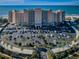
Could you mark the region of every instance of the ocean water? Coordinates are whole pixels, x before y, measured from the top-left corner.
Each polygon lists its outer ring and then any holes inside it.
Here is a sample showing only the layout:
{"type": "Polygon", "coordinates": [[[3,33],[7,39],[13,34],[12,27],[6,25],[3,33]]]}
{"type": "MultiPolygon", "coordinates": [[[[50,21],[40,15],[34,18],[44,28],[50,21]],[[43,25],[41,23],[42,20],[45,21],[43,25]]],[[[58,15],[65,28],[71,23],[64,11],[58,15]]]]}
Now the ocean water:
{"type": "Polygon", "coordinates": [[[0,16],[7,15],[8,15],[8,13],[9,11],[14,9],[17,10],[29,9],[36,8],[49,9],[51,9],[55,11],[56,10],[61,10],[65,11],[66,15],[79,15],[79,6],[70,6],[66,5],[68,6],[64,5],[60,6],[62,5],[0,5],[0,16]]]}

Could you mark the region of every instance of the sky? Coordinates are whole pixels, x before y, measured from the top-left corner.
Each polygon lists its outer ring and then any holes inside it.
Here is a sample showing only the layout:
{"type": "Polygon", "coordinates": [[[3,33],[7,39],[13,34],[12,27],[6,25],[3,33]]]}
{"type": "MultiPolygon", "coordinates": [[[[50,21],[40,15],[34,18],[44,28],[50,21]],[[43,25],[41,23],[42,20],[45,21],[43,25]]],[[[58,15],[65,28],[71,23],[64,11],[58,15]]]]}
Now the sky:
{"type": "Polygon", "coordinates": [[[79,0],[0,0],[0,5],[79,5],[79,0]]]}

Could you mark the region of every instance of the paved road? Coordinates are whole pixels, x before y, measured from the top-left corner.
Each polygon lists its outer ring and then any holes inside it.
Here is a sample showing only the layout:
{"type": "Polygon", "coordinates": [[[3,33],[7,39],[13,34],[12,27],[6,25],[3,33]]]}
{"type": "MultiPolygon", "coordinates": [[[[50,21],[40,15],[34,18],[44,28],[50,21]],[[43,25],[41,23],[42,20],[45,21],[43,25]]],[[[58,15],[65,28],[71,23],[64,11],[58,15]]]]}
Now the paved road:
{"type": "Polygon", "coordinates": [[[79,36],[79,32],[78,29],[77,29],[73,26],[71,27],[75,30],[76,34],[76,38],[77,40],[79,36]]]}
{"type": "Polygon", "coordinates": [[[0,43],[3,48],[4,46],[4,48],[14,52],[25,54],[32,54],[33,52],[33,50],[27,49],[20,50],[22,49],[20,48],[18,48],[13,46],[11,47],[12,46],[8,44],[8,47],[6,43],[4,44],[2,40],[1,43],[0,43]]]}
{"type": "MultiPolygon", "coordinates": [[[[72,44],[70,46],[68,45],[64,47],[59,48],[55,48],[51,50],[55,53],[57,53],[63,51],[64,51],[71,48],[72,47],[74,46],[72,45],[77,45],[79,42],[79,41],[76,42],[72,41],[72,44]]],[[[79,35],[79,31],[73,26],[71,27],[75,30],[76,34],[76,39],[78,39],[79,35]]]]}
{"type": "MultiPolygon", "coordinates": [[[[2,40],[0,42],[0,46],[4,47],[4,48],[14,52],[25,54],[32,54],[33,52],[33,50],[27,49],[20,50],[22,49],[20,48],[19,48],[12,46],[12,50],[11,47],[10,43],[9,45],[8,43],[8,47],[6,43],[4,44],[2,40]]],[[[4,29],[3,27],[0,31],[2,31],[4,29]]],[[[5,27],[8,25],[7,23],[5,27]]]]}
{"type": "MultiPolygon", "coordinates": [[[[0,43],[3,48],[4,46],[4,48],[14,52],[27,54],[32,54],[33,50],[23,49],[22,51],[20,48],[14,47],[11,49],[11,45],[6,46],[8,45],[5,43],[4,45],[2,40],[1,43],[0,43]]],[[[57,52],[59,52],[69,49],[70,47],[63,47],[65,48],[60,48],[52,49],[52,51],[56,53],[57,52]]],[[[79,32],[73,25],[72,27],[76,32],[76,38],[78,38],[79,34],[79,32]]],[[[43,59],[47,59],[47,57],[46,53],[41,53],[41,55],[43,59]]],[[[72,48],[73,45],[79,43],[79,40],[78,42],[74,42],[74,40],[71,45],[72,48]]]]}

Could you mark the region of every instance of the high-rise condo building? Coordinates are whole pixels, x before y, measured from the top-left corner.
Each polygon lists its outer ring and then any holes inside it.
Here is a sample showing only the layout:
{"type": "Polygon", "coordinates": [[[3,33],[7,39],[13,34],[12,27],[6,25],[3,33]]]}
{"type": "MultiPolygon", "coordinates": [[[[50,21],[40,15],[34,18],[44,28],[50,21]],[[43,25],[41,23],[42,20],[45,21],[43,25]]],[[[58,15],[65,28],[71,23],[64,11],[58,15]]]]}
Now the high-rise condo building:
{"type": "Polygon", "coordinates": [[[29,13],[28,17],[29,15],[28,19],[29,17],[28,21],[30,22],[28,22],[30,27],[31,26],[35,26],[35,14],[34,10],[30,10],[28,11],[29,13]]]}
{"type": "Polygon", "coordinates": [[[42,10],[40,9],[36,9],[34,10],[35,12],[35,27],[42,27],[42,10]]]}
{"type": "Polygon", "coordinates": [[[28,26],[29,24],[29,14],[28,10],[24,10],[24,23],[23,21],[24,25],[28,26]]]}
{"type": "Polygon", "coordinates": [[[9,11],[9,18],[8,16],[9,22],[15,23],[16,21],[16,10],[11,10],[13,11],[9,11]]]}
{"type": "Polygon", "coordinates": [[[60,10],[56,11],[48,10],[43,10],[38,8],[36,9],[32,9],[28,10],[18,11],[14,10],[9,12],[9,22],[16,23],[14,24],[21,25],[25,25],[29,26],[40,27],[45,26],[52,25],[56,23],[59,23],[65,20],[65,12],[60,10]]]}
{"type": "Polygon", "coordinates": [[[59,10],[57,11],[56,12],[57,17],[56,15],[57,18],[56,23],[59,23],[65,20],[65,12],[60,10],[59,10]]]}
{"type": "Polygon", "coordinates": [[[48,24],[48,11],[46,10],[42,10],[42,26],[47,26],[48,24]]]}
{"type": "Polygon", "coordinates": [[[15,23],[17,25],[28,25],[28,12],[26,10],[22,11],[19,11],[13,10],[9,12],[9,22],[15,23]]]}
{"type": "Polygon", "coordinates": [[[48,25],[53,25],[55,21],[53,20],[57,19],[55,17],[55,12],[54,12],[51,10],[49,10],[48,13],[48,25]]]}

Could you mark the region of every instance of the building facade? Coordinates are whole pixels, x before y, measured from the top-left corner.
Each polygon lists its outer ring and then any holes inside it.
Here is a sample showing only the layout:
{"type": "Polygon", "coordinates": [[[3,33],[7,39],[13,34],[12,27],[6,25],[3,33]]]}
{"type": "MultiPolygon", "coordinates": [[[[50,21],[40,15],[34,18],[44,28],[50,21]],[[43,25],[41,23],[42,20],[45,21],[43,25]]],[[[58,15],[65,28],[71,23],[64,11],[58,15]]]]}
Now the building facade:
{"type": "Polygon", "coordinates": [[[15,23],[16,21],[16,10],[13,10],[9,12],[9,19],[8,17],[9,21],[10,22],[15,23]]]}
{"type": "Polygon", "coordinates": [[[59,23],[65,20],[65,12],[64,11],[58,10],[57,12],[56,10],[57,17],[57,21],[55,22],[59,23]]]}
{"type": "Polygon", "coordinates": [[[23,22],[25,26],[28,26],[29,24],[29,14],[28,10],[24,10],[24,22],[23,22]]]}
{"type": "Polygon", "coordinates": [[[42,26],[48,26],[48,11],[46,10],[42,10],[42,26]]]}
{"type": "Polygon", "coordinates": [[[9,22],[16,23],[14,24],[21,25],[32,26],[39,27],[51,25],[54,25],[52,24],[63,22],[65,19],[65,12],[60,10],[56,11],[49,10],[35,9],[30,9],[30,10],[16,11],[14,10],[9,12],[9,22]]]}
{"type": "Polygon", "coordinates": [[[53,25],[55,18],[54,14],[51,9],[50,11],[49,9],[48,14],[48,25],[53,25]]]}
{"type": "Polygon", "coordinates": [[[35,9],[35,27],[42,27],[42,10],[40,9],[35,9]]]}

